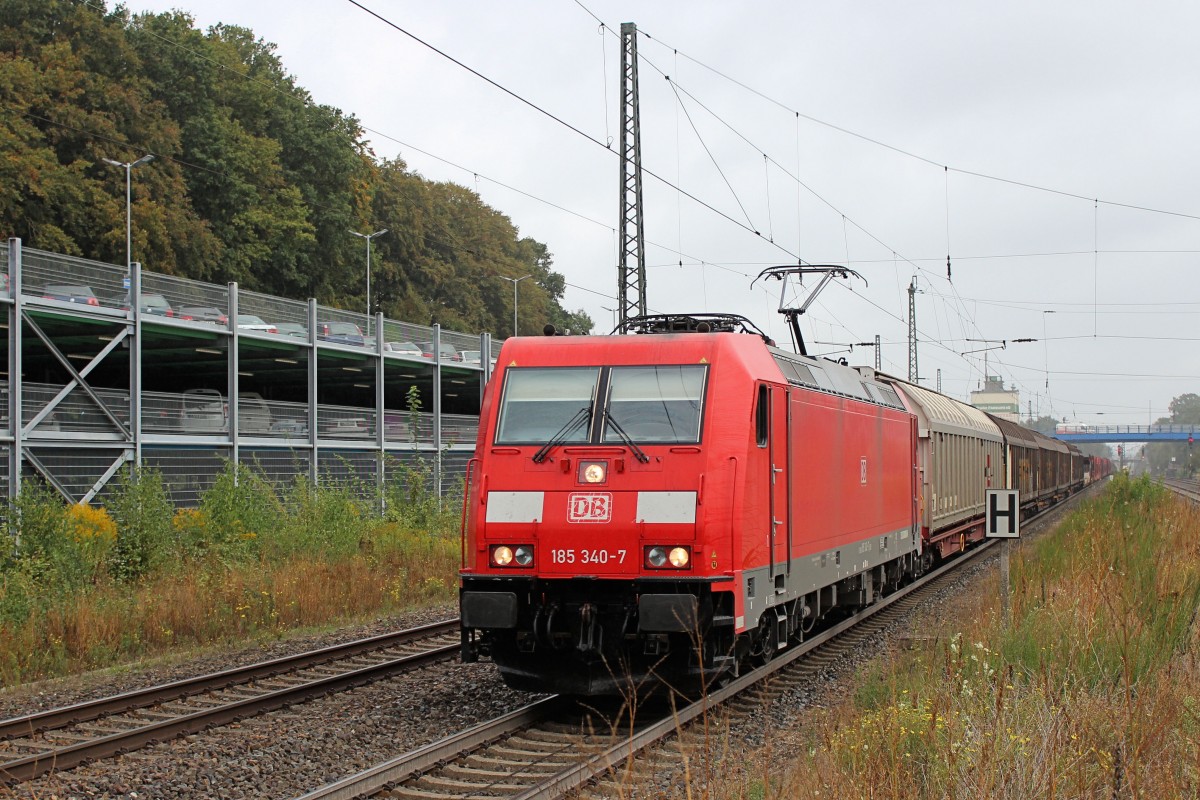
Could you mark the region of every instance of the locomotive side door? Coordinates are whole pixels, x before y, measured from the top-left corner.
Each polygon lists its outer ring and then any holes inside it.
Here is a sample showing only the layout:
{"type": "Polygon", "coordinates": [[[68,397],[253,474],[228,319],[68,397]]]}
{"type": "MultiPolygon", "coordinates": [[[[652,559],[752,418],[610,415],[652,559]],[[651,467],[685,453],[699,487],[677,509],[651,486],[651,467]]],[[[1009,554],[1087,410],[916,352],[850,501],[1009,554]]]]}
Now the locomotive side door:
{"type": "Polygon", "coordinates": [[[791,460],[790,436],[791,426],[790,393],[788,387],[769,385],[767,389],[769,397],[769,428],[768,433],[770,497],[769,509],[770,517],[770,575],[776,589],[783,589],[781,576],[790,574],[791,514],[791,494],[790,490],[791,460]]]}

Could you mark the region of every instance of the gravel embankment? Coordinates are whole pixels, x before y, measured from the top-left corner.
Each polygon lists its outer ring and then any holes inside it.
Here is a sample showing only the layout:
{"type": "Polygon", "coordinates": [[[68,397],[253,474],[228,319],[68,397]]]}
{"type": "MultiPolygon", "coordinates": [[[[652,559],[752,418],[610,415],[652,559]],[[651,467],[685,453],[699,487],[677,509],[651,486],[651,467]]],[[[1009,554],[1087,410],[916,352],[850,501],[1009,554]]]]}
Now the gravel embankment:
{"type": "MultiPolygon", "coordinates": [[[[820,674],[786,691],[761,708],[721,719],[709,737],[708,753],[685,762],[681,758],[672,769],[661,768],[632,781],[623,780],[619,793],[620,800],[635,800],[683,796],[686,785],[693,796],[746,797],[748,786],[763,779],[764,774],[776,775],[807,747],[812,712],[832,708],[845,701],[855,689],[857,674],[875,659],[897,645],[897,639],[941,627],[940,620],[957,619],[969,628],[969,615],[977,605],[976,596],[998,569],[999,554],[997,550],[961,571],[921,607],[893,621],[875,640],[861,643],[845,653],[820,674]]],[[[1022,526],[1022,536],[1026,541],[1054,528],[1076,504],[1069,501],[1037,521],[1022,526]]],[[[618,796],[606,788],[591,788],[579,793],[586,798],[618,796]]],[[[667,745],[668,752],[678,753],[674,745],[667,745]]]]}
{"type": "MultiPolygon", "coordinates": [[[[43,778],[1,792],[17,798],[260,798],[293,797],[529,702],[533,698],[506,690],[491,664],[467,665],[453,663],[412,673],[196,735],[149,747],[125,756],[43,778]]],[[[223,653],[211,653],[192,659],[118,673],[108,672],[60,680],[5,693],[3,710],[19,713],[110,694],[402,628],[407,628],[455,616],[453,608],[439,608],[333,632],[223,653]]]]}
{"type": "MultiPolygon", "coordinates": [[[[64,800],[68,798],[290,798],[525,704],[535,698],[507,690],[491,664],[465,665],[454,663],[395,678],[201,734],[150,747],[127,756],[40,779],[9,790],[3,796],[64,800]]],[[[995,569],[995,556],[966,569],[925,608],[893,623],[878,640],[860,645],[807,685],[793,688],[770,704],[733,721],[721,753],[708,766],[742,787],[754,776],[737,773],[761,766],[764,746],[772,748],[776,759],[789,760],[808,711],[832,705],[852,690],[855,671],[929,618],[946,619],[961,613],[962,595],[978,592],[981,578],[995,569]]],[[[23,687],[0,694],[0,716],[6,717],[191,676],[396,629],[410,627],[455,616],[454,608],[437,608],[347,629],[121,671],[113,670],[23,687]]],[[[677,769],[659,773],[650,783],[626,788],[623,797],[671,797],[681,785],[683,772],[677,769]]],[[[1057,523],[1058,513],[1023,532],[1028,535],[1057,523]]]]}

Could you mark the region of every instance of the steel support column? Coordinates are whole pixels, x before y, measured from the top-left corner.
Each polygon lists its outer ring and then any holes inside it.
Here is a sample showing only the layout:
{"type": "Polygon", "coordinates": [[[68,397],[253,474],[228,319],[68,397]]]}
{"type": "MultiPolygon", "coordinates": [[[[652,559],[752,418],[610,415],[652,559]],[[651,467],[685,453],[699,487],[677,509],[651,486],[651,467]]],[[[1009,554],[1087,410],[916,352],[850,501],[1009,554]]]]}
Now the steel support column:
{"type": "Polygon", "coordinates": [[[13,302],[8,307],[9,345],[8,361],[9,411],[9,423],[13,439],[9,462],[9,476],[8,497],[15,500],[20,490],[23,455],[22,349],[23,317],[23,291],[21,239],[14,237],[8,240],[8,263],[10,290],[13,302]]]}
{"type": "Polygon", "coordinates": [[[434,323],[433,328],[433,413],[434,474],[433,480],[439,508],[441,508],[442,500],[442,384],[441,328],[440,324],[434,323]]]}
{"type": "Polygon", "coordinates": [[[317,314],[317,305],[315,299],[309,299],[307,313],[308,343],[309,341],[308,356],[307,389],[308,398],[307,419],[310,450],[310,479],[313,487],[319,484],[318,452],[318,416],[317,412],[318,392],[317,314]]]}
{"type": "MultiPolygon", "coordinates": [[[[131,262],[129,276],[130,284],[130,311],[132,322],[132,339],[129,343],[130,379],[129,385],[130,399],[130,434],[135,468],[140,469],[142,462],[141,442],[142,376],[142,328],[141,297],[142,275],[140,262],[131,262]]],[[[116,469],[111,469],[99,485],[103,485],[116,469]]],[[[97,490],[95,487],[84,502],[88,502],[97,490]]]]}
{"type": "Polygon", "coordinates": [[[238,411],[239,401],[239,328],[237,323],[238,315],[238,284],[231,281],[228,285],[229,309],[228,316],[231,322],[230,328],[231,332],[227,356],[228,372],[228,382],[227,389],[228,399],[227,406],[229,410],[227,417],[228,432],[231,449],[231,459],[235,467],[235,486],[239,478],[240,467],[239,448],[239,415],[238,411]]]}
{"type": "Polygon", "coordinates": [[[385,486],[386,482],[385,453],[386,439],[385,406],[384,332],[382,312],[375,313],[375,350],[376,368],[375,372],[376,408],[376,484],[378,500],[378,509],[381,516],[386,510],[385,486]]]}

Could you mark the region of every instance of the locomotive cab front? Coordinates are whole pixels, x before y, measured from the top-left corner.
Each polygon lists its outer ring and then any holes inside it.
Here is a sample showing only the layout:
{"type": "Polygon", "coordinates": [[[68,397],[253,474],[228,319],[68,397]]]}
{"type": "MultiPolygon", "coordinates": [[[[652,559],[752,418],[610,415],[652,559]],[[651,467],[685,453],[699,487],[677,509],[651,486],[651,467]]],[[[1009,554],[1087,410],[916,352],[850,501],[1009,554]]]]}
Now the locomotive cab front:
{"type": "Polygon", "coordinates": [[[690,675],[697,683],[721,661],[715,642],[698,647],[707,654],[697,658],[697,633],[709,631],[715,619],[732,618],[731,591],[713,592],[713,585],[732,580],[729,547],[707,542],[703,514],[699,513],[705,470],[704,430],[712,375],[705,348],[679,347],[667,358],[661,348],[622,348],[620,359],[596,336],[569,340],[516,340],[501,353],[502,378],[490,384],[466,498],[461,601],[464,661],[490,655],[510,687],[591,695],[623,692],[654,675],[690,675]]]}

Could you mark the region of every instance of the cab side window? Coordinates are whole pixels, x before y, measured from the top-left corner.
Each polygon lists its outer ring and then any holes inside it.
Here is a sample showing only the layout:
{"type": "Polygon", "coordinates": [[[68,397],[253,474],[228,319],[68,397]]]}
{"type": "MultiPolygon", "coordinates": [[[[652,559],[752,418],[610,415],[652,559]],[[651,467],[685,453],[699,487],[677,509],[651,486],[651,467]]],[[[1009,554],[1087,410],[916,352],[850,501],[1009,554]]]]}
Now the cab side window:
{"type": "Polygon", "coordinates": [[[766,447],[768,442],[769,420],[769,388],[765,385],[759,385],[756,407],[756,439],[758,447],[766,447]]]}

